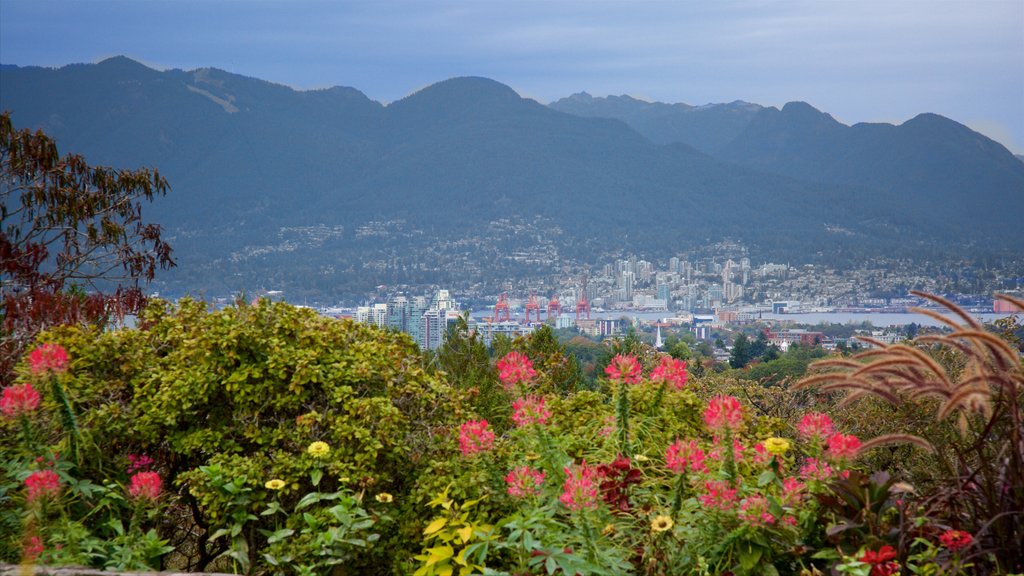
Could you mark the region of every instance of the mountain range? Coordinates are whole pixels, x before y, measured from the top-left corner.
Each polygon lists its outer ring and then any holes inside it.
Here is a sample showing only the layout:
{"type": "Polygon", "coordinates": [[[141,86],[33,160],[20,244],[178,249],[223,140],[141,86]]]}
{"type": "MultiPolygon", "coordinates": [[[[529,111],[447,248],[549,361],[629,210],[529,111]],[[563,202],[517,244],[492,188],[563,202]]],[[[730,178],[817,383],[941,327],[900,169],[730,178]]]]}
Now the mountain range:
{"type": "Polygon", "coordinates": [[[603,253],[625,250],[660,258],[725,238],[741,240],[755,258],[852,261],[878,254],[925,258],[1022,251],[1024,235],[1018,220],[1024,206],[1024,164],[999,144],[942,115],[922,114],[902,124],[843,124],[806,103],[792,102],[780,109],[743,102],[697,106],[645,102],[627,96],[596,98],[582,92],[544,106],[491,79],[472,77],[447,79],[385,106],[348,87],[303,91],[214,69],[156,71],[125,57],[54,68],[0,66],[0,109],[10,110],[16,127],[40,128],[57,139],[60,149],[83,154],[89,163],[122,167],[156,166],[169,180],[173,191],[145,212],[166,228],[180,267],[165,277],[169,290],[230,290],[262,284],[300,288],[312,294],[351,296],[381,284],[436,282],[459,272],[483,281],[488,274],[555,272],[564,261],[595,263],[603,253]],[[459,250],[468,263],[454,272],[432,264],[459,250]],[[542,265],[511,257],[543,245],[548,252],[542,265]]]}

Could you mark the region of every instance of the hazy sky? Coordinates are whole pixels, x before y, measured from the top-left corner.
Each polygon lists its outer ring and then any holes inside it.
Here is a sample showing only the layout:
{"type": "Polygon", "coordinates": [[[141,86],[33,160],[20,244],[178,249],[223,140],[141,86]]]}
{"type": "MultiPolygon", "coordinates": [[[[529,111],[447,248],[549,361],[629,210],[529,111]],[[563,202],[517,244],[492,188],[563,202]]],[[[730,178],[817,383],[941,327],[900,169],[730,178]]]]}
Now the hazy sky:
{"type": "Polygon", "coordinates": [[[1024,154],[1024,0],[734,0],[618,1],[366,0],[362,1],[206,0],[0,0],[0,63],[57,66],[123,54],[159,69],[215,67],[300,88],[352,86],[385,103],[452,76],[480,75],[506,83],[525,96],[546,102],[584,90],[594,95],[627,94],[653,100],[697,104],[743,100],[774,106],[801,99],[847,123],[870,121],[902,122],[921,112],[936,112],[970,126],[1024,154]]]}

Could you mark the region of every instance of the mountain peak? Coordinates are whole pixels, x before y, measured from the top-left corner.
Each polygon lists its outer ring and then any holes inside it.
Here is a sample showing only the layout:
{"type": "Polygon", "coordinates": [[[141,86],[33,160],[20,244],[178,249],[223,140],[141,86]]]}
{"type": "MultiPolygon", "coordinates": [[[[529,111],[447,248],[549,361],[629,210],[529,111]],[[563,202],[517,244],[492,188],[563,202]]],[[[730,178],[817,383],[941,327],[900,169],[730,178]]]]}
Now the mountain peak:
{"type": "Polygon", "coordinates": [[[122,55],[118,55],[100,61],[95,65],[102,68],[121,70],[131,70],[151,72],[155,70],[137,61],[122,55]]]}
{"type": "Polygon", "coordinates": [[[417,91],[397,102],[427,99],[470,98],[475,100],[519,101],[521,97],[511,87],[491,79],[483,77],[471,76],[451,78],[431,85],[417,91]]]}

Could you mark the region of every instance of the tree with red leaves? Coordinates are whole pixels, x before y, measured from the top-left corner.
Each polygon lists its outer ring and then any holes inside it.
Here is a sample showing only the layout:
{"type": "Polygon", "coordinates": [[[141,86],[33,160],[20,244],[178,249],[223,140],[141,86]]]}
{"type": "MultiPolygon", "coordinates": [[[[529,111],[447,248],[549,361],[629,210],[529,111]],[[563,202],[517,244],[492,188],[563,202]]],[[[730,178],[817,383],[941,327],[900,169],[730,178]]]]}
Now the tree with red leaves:
{"type": "Polygon", "coordinates": [[[9,113],[0,114],[0,317],[0,381],[7,381],[29,342],[41,331],[54,325],[82,323],[102,324],[140,310],[145,300],[138,284],[151,281],[157,269],[174,267],[170,246],[161,239],[161,226],[142,221],[141,203],[167,193],[168,183],[157,171],[144,168],[134,171],[89,166],[80,155],[59,155],[55,141],[42,132],[14,129],[9,113]]]}

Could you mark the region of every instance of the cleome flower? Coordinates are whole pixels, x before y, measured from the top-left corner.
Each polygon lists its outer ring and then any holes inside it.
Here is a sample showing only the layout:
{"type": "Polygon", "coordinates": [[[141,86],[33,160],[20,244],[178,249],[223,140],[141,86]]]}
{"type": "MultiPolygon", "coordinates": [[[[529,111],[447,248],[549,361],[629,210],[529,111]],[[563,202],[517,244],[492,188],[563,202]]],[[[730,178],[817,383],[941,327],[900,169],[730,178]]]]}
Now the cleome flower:
{"type": "Polygon", "coordinates": [[[528,396],[517,399],[513,403],[513,412],[512,419],[517,427],[524,427],[535,424],[545,425],[552,413],[545,406],[545,398],[538,396],[528,396]]]}
{"type": "Polygon", "coordinates": [[[815,412],[804,415],[797,427],[799,435],[807,440],[822,439],[829,437],[835,432],[835,428],[831,419],[827,414],[815,412]]]}
{"type": "Polygon", "coordinates": [[[27,490],[26,502],[31,503],[41,499],[46,499],[54,497],[58,494],[61,488],[60,483],[60,479],[56,472],[47,469],[34,472],[27,477],[24,482],[27,490]]]}
{"type": "Polygon", "coordinates": [[[622,382],[628,384],[636,384],[640,382],[642,375],[641,367],[635,356],[630,355],[616,354],[605,369],[605,373],[611,380],[622,382]]]}
{"type": "Polygon", "coordinates": [[[661,357],[659,365],[652,370],[651,375],[652,382],[659,383],[666,383],[670,384],[680,391],[686,386],[688,378],[686,362],[666,355],[661,357]]]}
{"type": "Polygon", "coordinates": [[[860,440],[854,435],[844,435],[840,433],[836,433],[829,437],[827,443],[827,454],[830,460],[841,461],[855,458],[859,452],[861,444],[860,440]]]}
{"type": "Polygon", "coordinates": [[[587,465],[584,459],[581,464],[563,468],[566,478],[563,488],[563,493],[559,498],[560,502],[571,510],[577,510],[585,508],[596,508],[599,502],[598,496],[597,477],[597,469],[587,465]]]}
{"type": "Polygon", "coordinates": [[[459,443],[463,456],[471,456],[483,452],[489,451],[493,446],[495,439],[495,434],[488,428],[490,427],[486,419],[477,421],[468,421],[461,425],[460,430],[459,443]]]}
{"type": "Polygon", "coordinates": [[[40,394],[28,383],[19,385],[15,385],[4,388],[0,402],[0,411],[5,417],[14,418],[24,414],[27,414],[37,409],[41,400],[40,394]]]}
{"type": "Polygon", "coordinates": [[[264,487],[271,490],[281,490],[286,486],[286,482],[280,479],[274,479],[267,481],[264,485],[264,487]]]}
{"type": "Polygon", "coordinates": [[[315,458],[321,459],[327,456],[330,452],[330,448],[328,444],[322,441],[314,441],[307,448],[307,453],[308,453],[315,458]]]}
{"type": "Polygon", "coordinates": [[[43,374],[51,372],[56,373],[62,373],[67,371],[69,363],[68,355],[65,349],[58,344],[45,344],[33,350],[29,356],[30,369],[33,374],[43,374]]]}
{"type": "Polygon", "coordinates": [[[149,471],[139,472],[132,476],[128,490],[129,494],[133,499],[152,502],[157,500],[160,495],[162,487],[162,482],[158,473],[149,471]]]}
{"type": "Polygon", "coordinates": [[[722,431],[727,430],[737,431],[742,427],[743,419],[743,412],[742,407],[738,399],[732,396],[719,395],[711,399],[703,415],[705,423],[710,430],[717,431],[722,431]]]}
{"type": "Polygon", "coordinates": [[[496,367],[499,373],[499,379],[507,390],[511,389],[517,384],[530,385],[537,374],[529,357],[524,354],[514,351],[507,354],[496,362],[496,367]]]}
{"type": "Polygon", "coordinates": [[[723,481],[710,481],[705,483],[705,493],[698,498],[705,508],[713,508],[721,510],[729,510],[733,508],[737,501],[737,490],[729,487],[727,483],[723,481]]]}
{"type": "Polygon", "coordinates": [[[669,469],[677,474],[683,474],[688,468],[691,472],[700,473],[707,472],[707,468],[705,464],[705,454],[703,450],[698,447],[697,441],[692,439],[687,442],[681,440],[677,440],[666,449],[666,464],[669,469]]]}
{"type": "Polygon", "coordinates": [[[539,494],[541,485],[542,485],[545,477],[545,472],[533,469],[528,466],[519,466],[510,471],[505,477],[505,481],[507,485],[507,493],[512,496],[518,498],[523,498],[539,494]]]}

